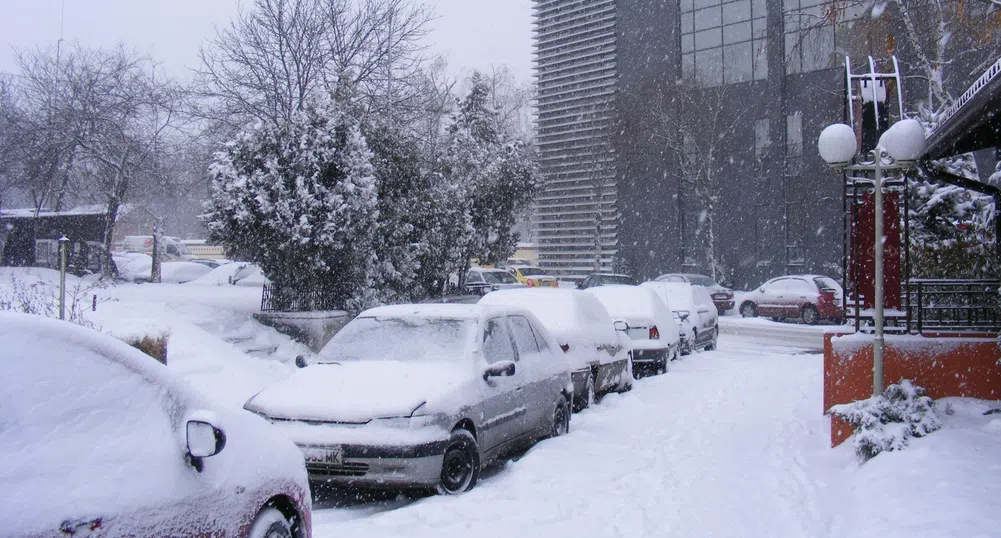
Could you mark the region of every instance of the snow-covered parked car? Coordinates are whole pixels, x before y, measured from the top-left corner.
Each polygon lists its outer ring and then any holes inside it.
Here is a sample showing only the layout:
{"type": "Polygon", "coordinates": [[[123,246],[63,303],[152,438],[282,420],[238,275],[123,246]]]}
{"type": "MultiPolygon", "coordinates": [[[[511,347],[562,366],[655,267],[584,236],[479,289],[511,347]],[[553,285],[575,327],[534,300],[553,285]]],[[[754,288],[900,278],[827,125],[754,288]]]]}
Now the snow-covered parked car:
{"type": "Polygon", "coordinates": [[[301,452],[263,420],[243,411],[222,408],[193,391],[158,362],[115,338],[66,322],[23,314],[0,313],[0,462],[0,487],[6,494],[0,508],[4,536],[156,536],[310,537],[311,533],[311,500],[301,452]]]}
{"type": "Polygon", "coordinates": [[[612,320],[603,306],[594,296],[580,290],[536,288],[532,289],[496,291],[482,298],[480,304],[497,304],[524,308],[532,312],[546,328],[569,359],[574,388],[574,409],[578,411],[590,406],[600,395],[614,391],[625,391],[631,388],[633,379],[629,356],[632,340],[622,332],[615,330],[612,320]]]}
{"type": "Polygon", "coordinates": [[[672,313],[660,298],[651,289],[638,286],[622,285],[609,285],[587,289],[586,293],[592,294],[600,301],[614,321],[624,321],[627,325],[627,334],[631,339],[631,359],[634,373],[641,372],[663,373],[667,371],[668,363],[677,358],[680,350],[679,332],[672,313]]]}
{"type": "Polygon", "coordinates": [[[712,350],[716,348],[718,339],[718,311],[709,290],[701,286],[680,282],[655,281],[643,283],[641,286],[651,289],[665,302],[672,311],[678,324],[681,338],[681,354],[686,355],[698,349],[712,350]]]}
{"type": "Polygon", "coordinates": [[[269,419],[303,450],[310,479],[335,485],[375,487],[436,487],[440,493],[455,494],[472,489],[483,466],[511,451],[545,437],[562,435],[568,431],[572,389],[567,359],[537,319],[527,310],[498,306],[422,304],[380,307],[365,311],[339,331],[308,366],[250,399],[244,407],[269,419]]]}
{"type": "Polygon", "coordinates": [[[724,315],[726,311],[734,308],[735,304],[734,294],[733,290],[717,283],[713,278],[704,275],[689,273],[671,273],[658,276],[654,281],[663,282],[687,283],[705,287],[710,293],[717,311],[718,315],[724,315]]]}
{"type": "Polygon", "coordinates": [[[520,282],[511,274],[504,269],[477,267],[470,269],[467,273],[465,281],[465,292],[469,294],[478,295],[482,296],[490,292],[504,289],[523,288],[528,286],[520,282]]]}

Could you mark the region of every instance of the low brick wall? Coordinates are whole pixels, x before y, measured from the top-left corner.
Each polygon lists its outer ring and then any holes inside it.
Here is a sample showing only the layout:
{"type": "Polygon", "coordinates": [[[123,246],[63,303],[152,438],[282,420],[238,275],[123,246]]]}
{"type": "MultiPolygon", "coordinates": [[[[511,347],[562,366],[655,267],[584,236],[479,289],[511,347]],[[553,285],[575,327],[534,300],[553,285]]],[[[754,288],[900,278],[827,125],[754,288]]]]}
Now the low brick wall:
{"type": "MultiPolygon", "coordinates": [[[[887,335],[884,359],[884,383],[890,384],[905,378],[926,389],[930,397],[934,399],[950,396],[972,397],[989,400],[1001,400],[1001,349],[995,336],[981,338],[969,337],[927,337],[911,335],[887,335]]],[[[872,335],[828,333],[824,338],[824,413],[834,405],[869,398],[872,393],[872,335]]],[[[831,417],[831,444],[836,446],[850,437],[852,431],[849,425],[835,417],[831,417]]]]}

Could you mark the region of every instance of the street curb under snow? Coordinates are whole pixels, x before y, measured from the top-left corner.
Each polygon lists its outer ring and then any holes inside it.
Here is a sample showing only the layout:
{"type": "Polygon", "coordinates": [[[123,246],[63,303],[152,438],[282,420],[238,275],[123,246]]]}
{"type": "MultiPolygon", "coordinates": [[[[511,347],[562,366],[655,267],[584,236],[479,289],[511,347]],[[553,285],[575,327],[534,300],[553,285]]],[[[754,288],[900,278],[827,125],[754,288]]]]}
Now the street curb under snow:
{"type": "Polygon", "coordinates": [[[735,335],[753,341],[774,345],[780,343],[814,352],[823,352],[823,341],[825,330],[829,326],[813,326],[774,322],[756,318],[747,319],[724,316],[720,318],[720,334],[735,335]]]}

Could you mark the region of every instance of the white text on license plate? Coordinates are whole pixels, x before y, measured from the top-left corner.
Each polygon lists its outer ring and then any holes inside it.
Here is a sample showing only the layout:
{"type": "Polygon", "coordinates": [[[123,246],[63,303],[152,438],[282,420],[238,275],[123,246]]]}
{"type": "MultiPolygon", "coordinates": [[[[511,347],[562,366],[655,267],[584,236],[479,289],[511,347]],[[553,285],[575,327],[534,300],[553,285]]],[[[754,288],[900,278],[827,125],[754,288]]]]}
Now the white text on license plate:
{"type": "Polygon", "coordinates": [[[343,465],[343,448],[338,446],[331,447],[303,447],[302,449],[306,463],[315,463],[337,465],[343,465]]]}

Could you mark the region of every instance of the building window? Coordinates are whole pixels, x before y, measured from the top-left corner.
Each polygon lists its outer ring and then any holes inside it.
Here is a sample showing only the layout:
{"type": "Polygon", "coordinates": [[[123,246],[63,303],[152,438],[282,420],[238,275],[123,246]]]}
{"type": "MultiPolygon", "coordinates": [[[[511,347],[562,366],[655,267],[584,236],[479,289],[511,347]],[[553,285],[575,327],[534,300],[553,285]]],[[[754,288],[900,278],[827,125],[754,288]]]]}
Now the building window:
{"type": "Polygon", "coordinates": [[[705,86],[745,82],[767,78],[766,33],[766,4],[764,0],[744,0],[732,1],[710,0],[680,0],[682,68],[684,75],[692,74],[705,86]]]}
{"type": "Polygon", "coordinates": [[[835,53],[835,28],[828,18],[824,8],[825,0],[784,0],[785,40],[786,69],[788,73],[803,73],[833,67],[838,65],[835,53]]]}
{"type": "Polygon", "coordinates": [[[802,169],[803,142],[802,119],[802,114],[799,112],[787,116],[786,129],[786,150],[787,174],[792,175],[798,175],[802,169]]]}
{"type": "Polygon", "coordinates": [[[757,159],[762,160],[770,145],[770,135],[769,131],[770,127],[770,123],[768,119],[760,119],[755,121],[754,130],[754,143],[755,155],[757,159]]]}

